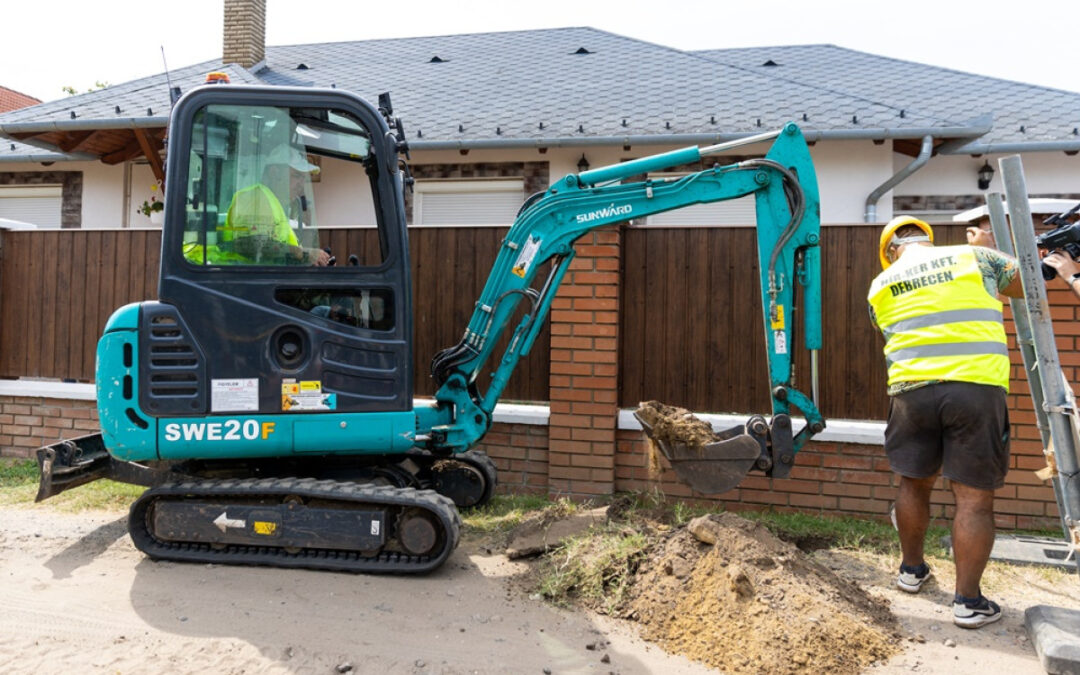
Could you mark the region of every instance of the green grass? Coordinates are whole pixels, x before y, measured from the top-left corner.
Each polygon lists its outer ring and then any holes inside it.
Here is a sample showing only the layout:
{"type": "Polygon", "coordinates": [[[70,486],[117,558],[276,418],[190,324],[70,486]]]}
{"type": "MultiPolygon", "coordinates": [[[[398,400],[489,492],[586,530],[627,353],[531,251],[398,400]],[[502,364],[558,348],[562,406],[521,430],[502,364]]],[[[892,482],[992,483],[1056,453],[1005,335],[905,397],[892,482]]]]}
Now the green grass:
{"type": "MultiPolygon", "coordinates": [[[[92,510],[124,510],[146,489],[142,487],[119,483],[109,480],[99,480],[73,489],[51,498],[46,503],[59,511],[74,512],[92,510]]],[[[0,506],[28,506],[33,504],[37,491],[39,479],[38,467],[34,460],[5,460],[0,460],[0,506]]]]}
{"type": "Polygon", "coordinates": [[[610,613],[621,605],[634,573],[651,545],[650,538],[645,533],[624,527],[610,525],[593,527],[591,531],[568,540],[562,548],[549,554],[543,561],[538,583],[538,591],[546,598],[561,605],[569,604],[571,600],[582,601],[601,612],[610,613]]]}
{"type": "Polygon", "coordinates": [[[522,522],[526,517],[548,507],[552,502],[544,496],[522,495],[495,495],[489,503],[481,507],[462,511],[462,521],[467,530],[478,533],[491,534],[508,531],[522,522]]]}

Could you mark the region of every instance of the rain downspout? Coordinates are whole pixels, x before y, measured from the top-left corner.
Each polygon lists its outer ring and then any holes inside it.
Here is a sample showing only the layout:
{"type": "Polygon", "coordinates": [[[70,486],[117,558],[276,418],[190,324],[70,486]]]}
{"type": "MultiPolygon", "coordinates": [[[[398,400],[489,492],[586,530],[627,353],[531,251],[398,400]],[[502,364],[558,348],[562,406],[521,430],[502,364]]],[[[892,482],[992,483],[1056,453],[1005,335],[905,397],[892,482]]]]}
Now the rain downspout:
{"type": "Polygon", "coordinates": [[[927,163],[932,153],[933,145],[933,138],[930,134],[923,137],[921,149],[917,157],[908,165],[874,190],[866,199],[864,222],[873,224],[877,219],[876,205],[882,195],[900,183],[927,163]]]}

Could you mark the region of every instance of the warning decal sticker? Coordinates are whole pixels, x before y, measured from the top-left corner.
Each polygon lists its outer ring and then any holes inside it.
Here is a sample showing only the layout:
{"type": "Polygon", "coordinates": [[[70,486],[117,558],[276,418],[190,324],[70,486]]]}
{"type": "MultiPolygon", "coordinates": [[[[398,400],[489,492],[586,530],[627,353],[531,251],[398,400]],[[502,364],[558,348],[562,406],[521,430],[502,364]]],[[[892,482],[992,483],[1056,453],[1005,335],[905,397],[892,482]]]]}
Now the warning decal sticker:
{"type": "Polygon", "coordinates": [[[211,379],[211,412],[248,411],[258,411],[258,379],[252,378],[246,379],[211,379]]]}
{"type": "Polygon", "coordinates": [[[520,278],[524,278],[539,248],[541,241],[530,235],[528,240],[523,247],[512,269],[512,273],[520,278]]]}
{"type": "Polygon", "coordinates": [[[325,410],[336,410],[336,394],[322,392],[321,381],[306,381],[284,380],[282,384],[282,412],[325,410]]]}

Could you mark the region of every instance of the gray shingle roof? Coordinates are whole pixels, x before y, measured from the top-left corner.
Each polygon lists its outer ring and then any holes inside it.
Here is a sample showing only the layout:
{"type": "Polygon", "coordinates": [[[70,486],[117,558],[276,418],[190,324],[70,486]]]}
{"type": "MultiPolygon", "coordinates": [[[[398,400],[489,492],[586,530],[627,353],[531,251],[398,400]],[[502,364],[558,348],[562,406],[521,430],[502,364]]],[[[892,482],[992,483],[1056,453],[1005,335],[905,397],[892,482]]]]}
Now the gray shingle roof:
{"type": "MultiPolygon", "coordinates": [[[[922,138],[955,139],[947,149],[957,152],[983,152],[1022,144],[1025,150],[1080,149],[1080,137],[1071,132],[1080,125],[1080,95],[881,57],[827,45],[685,52],[590,28],[556,29],[268,47],[266,61],[254,74],[233,64],[225,68],[234,83],[335,87],[350,90],[374,101],[379,93],[389,91],[414,148],[668,142],[674,143],[719,141],[773,129],[792,119],[812,138],[922,138]],[[761,66],[768,58],[780,65],[761,66]]],[[[162,74],[0,115],[0,135],[26,129],[163,126],[169,105],[167,78],[162,74]]],[[[210,61],[171,72],[172,84],[186,90],[202,83],[207,71],[221,69],[220,61],[210,61]]]]}
{"type": "Polygon", "coordinates": [[[275,47],[267,49],[266,69],[258,72],[260,79],[275,85],[338,86],[372,99],[381,91],[391,91],[397,113],[405,120],[413,145],[502,140],[531,142],[612,139],[683,135],[730,137],[776,128],[791,119],[817,131],[896,130],[918,138],[920,129],[940,126],[967,127],[973,114],[929,115],[913,112],[900,118],[898,109],[866,97],[777,78],[768,73],[720,64],[701,56],[589,28],[558,29],[275,47]]]}
{"type": "Polygon", "coordinates": [[[235,65],[222,66],[220,59],[194,65],[172,71],[139,79],[98,90],[52,101],[0,115],[0,127],[5,131],[38,128],[62,128],[72,130],[83,128],[116,128],[165,126],[170,110],[169,82],[185,91],[204,83],[207,73],[215,70],[226,72],[233,83],[258,84],[259,80],[248,71],[235,65]]]}
{"type": "Polygon", "coordinates": [[[843,95],[856,95],[884,106],[933,118],[956,119],[985,113],[993,115],[993,128],[989,133],[965,144],[955,143],[948,151],[959,153],[1038,149],[1040,144],[1061,143],[1080,145],[1080,93],[1065,91],[999,79],[865,53],[831,45],[806,45],[698,51],[694,53],[721,64],[754,72],[768,72],[772,77],[843,95]]]}

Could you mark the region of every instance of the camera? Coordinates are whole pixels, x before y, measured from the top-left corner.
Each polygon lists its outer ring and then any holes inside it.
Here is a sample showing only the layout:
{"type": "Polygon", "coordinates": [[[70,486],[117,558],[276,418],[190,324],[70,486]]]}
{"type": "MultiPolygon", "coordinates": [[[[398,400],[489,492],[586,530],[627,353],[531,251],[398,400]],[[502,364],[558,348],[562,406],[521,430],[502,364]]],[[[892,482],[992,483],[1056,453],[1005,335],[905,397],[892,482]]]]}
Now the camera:
{"type": "MultiPolygon", "coordinates": [[[[1080,210],[1080,202],[1067,212],[1052,216],[1043,221],[1044,225],[1057,226],[1052,230],[1036,237],[1036,246],[1047,250],[1050,254],[1063,249],[1074,261],[1080,258],[1080,222],[1069,223],[1069,219],[1080,210]]],[[[1042,277],[1047,281],[1053,280],[1057,275],[1056,270],[1043,262],[1041,266],[1042,277]]]]}

